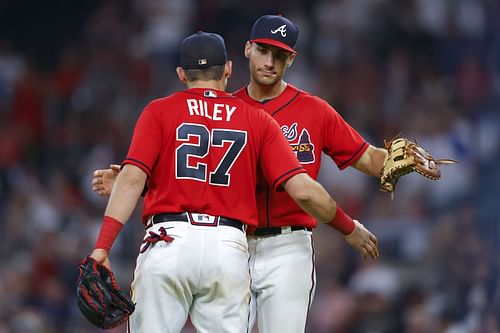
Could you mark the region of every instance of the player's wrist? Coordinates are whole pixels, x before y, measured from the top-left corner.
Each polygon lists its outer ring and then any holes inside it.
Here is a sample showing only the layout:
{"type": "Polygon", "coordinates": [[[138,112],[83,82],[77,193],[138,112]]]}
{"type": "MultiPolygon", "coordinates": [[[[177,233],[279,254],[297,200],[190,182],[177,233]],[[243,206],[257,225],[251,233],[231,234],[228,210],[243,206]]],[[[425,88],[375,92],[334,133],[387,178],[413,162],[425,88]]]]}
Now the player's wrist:
{"type": "Polygon", "coordinates": [[[347,235],[351,234],[354,230],[355,228],[355,224],[352,218],[348,215],[337,205],[336,209],[336,213],[333,219],[327,223],[326,224],[335,229],[341,232],[342,234],[347,235]]]}
{"type": "Polygon", "coordinates": [[[123,226],[121,222],[114,218],[110,216],[104,216],[100,231],[96,242],[95,249],[103,249],[109,253],[114,242],[117,237],[123,226]]]}

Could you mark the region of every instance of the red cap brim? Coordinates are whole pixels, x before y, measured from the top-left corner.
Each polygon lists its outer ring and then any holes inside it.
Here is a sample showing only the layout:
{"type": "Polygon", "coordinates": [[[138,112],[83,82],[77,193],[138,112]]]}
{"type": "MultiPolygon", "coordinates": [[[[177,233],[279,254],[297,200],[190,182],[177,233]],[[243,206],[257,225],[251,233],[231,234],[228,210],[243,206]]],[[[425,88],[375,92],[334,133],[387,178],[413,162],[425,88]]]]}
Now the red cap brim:
{"type": "Polygon", "coordinates": [[[286,44],[276,40],[269,38],[262,38],[258,39],[254,39],[249,41],[252,42],[270,45],[275,46],[277,47],[293,53],[293,54],[297,54],[297,51],[292,48],[286,44]]]}

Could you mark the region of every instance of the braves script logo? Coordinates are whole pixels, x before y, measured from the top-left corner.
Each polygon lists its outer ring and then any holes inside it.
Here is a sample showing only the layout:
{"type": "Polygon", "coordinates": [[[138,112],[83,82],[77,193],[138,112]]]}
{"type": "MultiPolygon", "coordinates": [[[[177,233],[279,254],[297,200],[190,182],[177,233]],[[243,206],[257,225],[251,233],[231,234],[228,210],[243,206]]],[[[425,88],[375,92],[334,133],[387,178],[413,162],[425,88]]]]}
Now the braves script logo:
{"type": "Polygon", "coordinates": [[[315,159],[314,152],[314,146],[311,141],[309,132],[305,129],[302,130],[299,138],[297,143],[293,143],[293,141],[296,141],[298,132],[297,129],[297,123],[293,123],[291,126],[284,125],[280,127],[285,137],[290,143],[292,149],[295,153],[299,161],[303,164],[307,164],[314,163],[315,159]]]}
{"type": "Polygon", "coordinates": [[[286,37],[286,25],[283,25],[278,28],[274,30],[271,30],[272,35],[273,34],[277,34],[276,33],[280,32],[280,33],[282,37],[286,37]]]}
{"type": "Polygon", "coordinates": [[[297,123],[294,123],[289,127],[286,125],[281,126],[281,129],[287,141],[292,141],[296,139],[297,137],[297,123]]]}

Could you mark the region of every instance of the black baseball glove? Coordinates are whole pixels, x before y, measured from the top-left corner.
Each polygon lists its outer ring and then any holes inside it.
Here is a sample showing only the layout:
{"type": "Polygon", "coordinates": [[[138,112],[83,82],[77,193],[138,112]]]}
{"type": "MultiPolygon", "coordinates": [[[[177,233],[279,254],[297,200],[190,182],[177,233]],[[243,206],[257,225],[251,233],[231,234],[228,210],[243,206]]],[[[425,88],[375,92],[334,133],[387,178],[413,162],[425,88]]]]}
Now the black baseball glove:
{"type": "Polygon", "coordinates": [[[79,309],[86,318],[92,323],[98,327],[104,329],[110,329],[118,326],[128,319],[129,315],[135,310],[135,305],[128,296],[121,291],[112,272],[102,265],[98,263],[91,257],[86,257],[80,263],[78,267],[80,273],[77,282],[77,297],[79,309]]]}

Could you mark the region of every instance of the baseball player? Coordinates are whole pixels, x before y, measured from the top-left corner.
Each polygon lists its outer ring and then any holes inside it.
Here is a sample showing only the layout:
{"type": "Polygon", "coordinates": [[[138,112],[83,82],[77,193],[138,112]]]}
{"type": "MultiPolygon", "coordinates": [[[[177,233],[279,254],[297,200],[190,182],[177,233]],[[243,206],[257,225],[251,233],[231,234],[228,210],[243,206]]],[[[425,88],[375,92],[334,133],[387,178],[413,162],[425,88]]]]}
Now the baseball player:
{"type": "Polygon", "coordinates": [[[285,189],[297,204],[317,219],[338,228],[351,229],[346,240],[364,255],[378,256],[376,238],[358,222],[345,215],[324,189],[307,174],[290,149],[278,125],[267,113],[245,103],[224,91],[227,79],[231,73],[231,63],[227,58],[224,42],[219,35],[200,32],[186,38],[182,43],[180,51],[181,67],[176,68],[179,78],[189,89],[153,101],[145,107],[135,127],[129,150],[112,190],[92,257],[109,267],[108,254],[121,229],[129,218],[146,183],[148,190],[145,196],[142,219],[147,231],[138,258],[131,289],[136,308],[129,321],[129,332],[180,332],[189,314],[198,332],[247,332],[250,294],[249,256],[245,234],[246,226],[256,226],[258,222],[255,192],[258,166],[264,179],[276,190],[285,189]]]}
{"type": "MultiPolygon", "coordinates": [[[[276,119],[297,158],[310,176],[316,180],[320,168],[322,152],[327,153],[341,170],[351,166],[369,175],[379,176],[387,151],[369,144],[325,101],[309,94],[282,80],[286,69],[291,66],[297,54],[295,47],[299,32],[298,26],[283,16],[267,15],[261,17],[254,23],[249,40],[245,46],[245,56],[249,59],[250,83],[234,94],[251,105],[262,108],[276,119]]],[[[316,221],[297,206],[287,193],[273,191],[269,185],[261,181],[257,195],[259,221],[257,229],[248,235],[250,258],[252,300],[250,325],[252,326],[257,313],[259,331],[263,333],[294,332],[304,332],[308,313],[314,294],[316,283],[311,229],[316,227],[316,221]]],[[[351,230],[347,228],[339,230],[347,235],[351,230]]]]}

